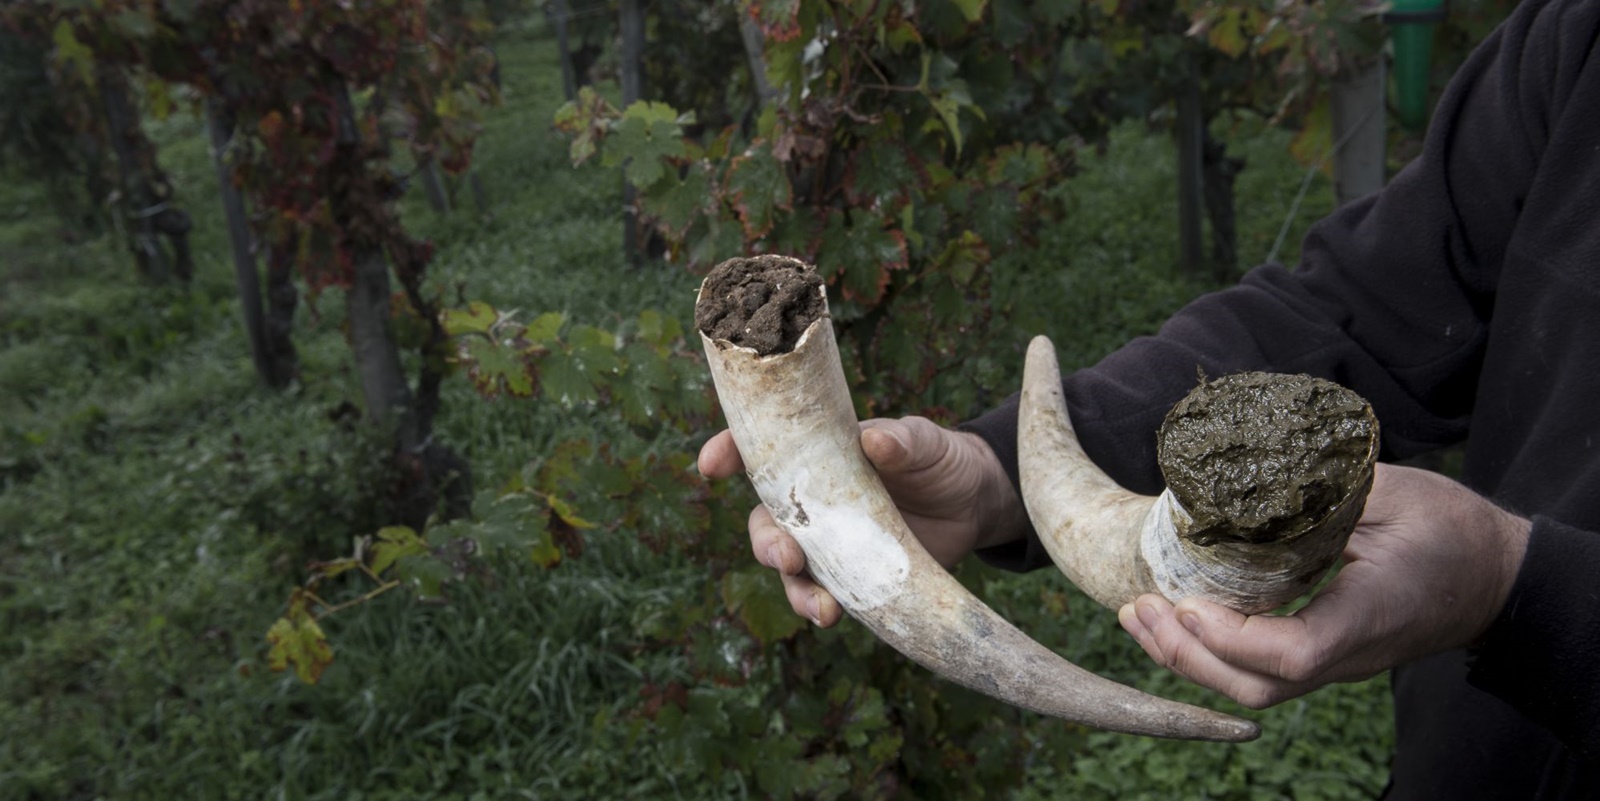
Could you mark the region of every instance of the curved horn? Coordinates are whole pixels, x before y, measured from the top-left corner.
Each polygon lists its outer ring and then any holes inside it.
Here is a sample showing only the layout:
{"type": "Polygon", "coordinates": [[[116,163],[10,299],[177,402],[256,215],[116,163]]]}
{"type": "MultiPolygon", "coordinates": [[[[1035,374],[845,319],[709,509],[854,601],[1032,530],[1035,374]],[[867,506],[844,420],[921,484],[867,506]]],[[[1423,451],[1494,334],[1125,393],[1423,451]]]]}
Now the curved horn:
{"type": "Polygon", "coordinates": [[[773,256],[724,261],[702,285],[697,320],[719,399],[753,485],[779,525],[801,544],[811,574],[853,616],[893,648],[946,679],[1023,708],[1104,729],[1163,737],[1233,741],[1254,740],[1260,729],[1252,722],[1151,696],[1080,669],[1026,636],[969,592],[925,551],[906,524],[859,446],[860,429],[851,402],[819,279],[813,279],[821,315],[807,324],[792,350],[768,355],[707,334],[706,300],[723,271],[773,267],[814,275],[804,262],[773,256]]]}
{"type": "MultiPolygon", "coordinates": [[[[1193,518],[1170,487],[1156,497],[1140,495],[1120,487],[1088,458],[1076,437],[1065,401],[1055,349],[1047,336],[1033,339],[1027,353],[1019,411],[1019,475],[1025,504],[1046,551],[1072,582],[1100,603],[1114,610],[1143,593],[1157,592],[1174,601],[1187,597],[1202,597],[1249,615],[1269,611],[1307,592],[1338,558],[1362,510],[1371,483],[1377,443],[1376,422],[1361,399],[1355,425],[1346,441],[1366,449],[1353,463],[1349,491],[1338,497],[1323,517],[1293,530],[1270,532],[1265,538],[1204,543],[1193,518]]],[[[1322,381],[1331,391],[1348,392],[1322,381]]]]}

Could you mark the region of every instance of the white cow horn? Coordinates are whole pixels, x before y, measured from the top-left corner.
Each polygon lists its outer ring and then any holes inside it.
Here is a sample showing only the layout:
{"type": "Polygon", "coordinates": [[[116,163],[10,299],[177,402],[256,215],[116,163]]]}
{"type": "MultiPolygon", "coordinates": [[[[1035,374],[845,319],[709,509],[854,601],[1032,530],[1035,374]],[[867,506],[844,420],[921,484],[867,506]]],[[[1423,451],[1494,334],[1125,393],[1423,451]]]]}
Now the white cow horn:
{"type": "MultiPolygon", "coordinates": [[[[1028,350],[1019,407],[1018,460],[1022,495],[1038,535],[1052,559],[1074,584],[1106,607],[1116,609],[1143,593],[1157,592],[1174,601],[1188,597],[1202,597],[1247,614],[1266,612],[1300,596],[1316,584],[1338,558],[1363,509],[1377,449],[1377,424],[1365,402],[1334,385],[1305,377],[1275,377],[1308,382],[1312,392],[1340,392],[1355,400],[1342,399],[1349,424],[1337,444],[1355,457],[1346,459],[1348,490],[1339,494],[1323,516],[1248,540],[1236,538],[1208,541],[1170,486],[1157,497],[1138,495],[1119,486],[1091,461],[1080,446],[1067,410],[1055,351],[1048,337],[1035,337],[1028,350]]],[[[1286,482],[1293,502],[1305,501],[1306,509],[1321,508],[1300,496],[1338,484],[1316,476],[1275,475],[1275,465],[1264,465],[1260,477],[1266,482],[1286,482]]],[[[1249,447],[1234,440],[1227,447],[1249,447]]]]}
{"type": "MultiPolygon", "coordinates": [[[[734,343],[735,335],[712,336],[705,312],[720,276],[763,271],[799,280],[814,272],[802,262],[774,255],[720,264],[702,286],[696,318],[722,408],[755,489],[776,520],[803,548],[811,574],[849,613],[895,649],[943,677],[1019,707],[1108,730],[1172,738],[1248,741],[1260,734],[1253,722],[1151,696],[1082,670],[1026,636],[965,589],[928,554],[908,527],[859,446],[860,433],[827,314],[825,292],[816,278],[808,278],[821,300],[816,314],[787,352],[780,346],[767,355],[734,343]]],[[[770,321],[779,312],[762,305],[760,315],[770,321]]]]}

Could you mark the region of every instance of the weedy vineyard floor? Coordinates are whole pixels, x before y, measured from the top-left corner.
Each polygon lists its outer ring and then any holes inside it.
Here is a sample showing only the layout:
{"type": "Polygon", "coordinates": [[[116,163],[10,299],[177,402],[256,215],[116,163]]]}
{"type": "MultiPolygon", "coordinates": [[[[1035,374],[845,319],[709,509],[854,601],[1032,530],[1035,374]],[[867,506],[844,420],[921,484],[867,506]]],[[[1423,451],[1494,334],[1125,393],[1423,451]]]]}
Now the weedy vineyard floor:
{"type": "MultiPolygon", "coordinates": [[[[317,687],[265,669],[263,635],[308,558],[334,556],[378,522],[359,491],[378,446],[338,412],[359,397],[341,332],[342,305],[335,291],[302,307],[297,332],[304,382],[281,396],[257,388],[238,323],[211,171],[198,121],[182,111],[154,128],[182,199],[196,218],[197,285],[187,293],[139,284],[114,238],[64,232],[35,187],[7,181],[0,196],[0,680],[0,799],[739,797],[757,792],[740,777],[695,780],[619,713],[637,699],[642,660],[625,646],[636,615],[696,586],[696,567],[649,553],[624,532],[592,536],[588,553],[550,572],[522,563],[498,565],[494,582],[460,586],[447,605],[425,605],[394,594],[328,621],[338,659],[317,687]]],[[[620,257],[620,178],[594,167],[574,172],[548,123],[560,98],[553,49],[537,27],[502,40],[507,103],[490,117],[478,167],[495,205],[490,219],[464,207],[439,219],[408,197],[406,220],[438,243],[437,285],[531,316],[548,309],[606,326],[650,307],[689,312],[695,279],[677,268],[629,269],[620,257]]],[[[996,289],[1018,331],[1054,334],[1069,363],[1086,363],[1158,323],[1203,286],[1173,277],[1172,147],[1164,138],[1125,128],[1081,176],[1063,186],[1074,213],[1041,235],[1054,264],[998,261],[996,289]]],[[[1382,787],[1391,732],[1386,681],[1337,687],[1259,714],[1266,736],[1250,746],[1197,745],[1093,734],[1082,751],[1030,753],[1025,799],[1364,798],[1382,787]]],[[[1151,665],[1106,613],[1072,594],[1070,619],[1047,609],[1065,581],[1051,572],[992,578],[988,593],[1003,615],[1086,666],[1168,696],[1227,707],[1151,665]]],[[[483,486],[494,486],[573,429],[624,441],[618,424],[540,404],[481,400],[460,380],[448,389],[438,435],[467,453],[483,486]]],[[[1244,127],[1233,136],[1251,164],[1240,180],[1241,250],[1251,262],[1267,252],[1301,179],[1281,135],[1244,127]]],[[[1332,202],[1319,181],[1289,241],[1332,202]]],[[[992,355],[987,369],[1014,376],[1021,366],[1018,352],[992,355]]],[[[641,450],[690,449],[699,443],[672,439],[626,446],[641,450]]]]}

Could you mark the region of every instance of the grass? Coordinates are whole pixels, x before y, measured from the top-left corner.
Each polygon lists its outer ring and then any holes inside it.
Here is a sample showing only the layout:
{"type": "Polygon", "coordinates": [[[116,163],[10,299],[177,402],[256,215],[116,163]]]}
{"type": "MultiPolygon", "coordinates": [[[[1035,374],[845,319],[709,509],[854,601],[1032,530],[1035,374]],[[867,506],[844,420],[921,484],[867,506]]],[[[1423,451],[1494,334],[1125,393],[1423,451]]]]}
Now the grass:
{"type": "MultiPolygon", "coordinates": [[[[497,563],[494,582],[462,585],[443,606],[392,594],[329,622],[338,660],[317,687],[265,670],[263,635],[310,556],[333,556],[380,521],[365,491],[383,449],[336,414],[343,403],[359,403],[335,295],[320,298],[296,322],[304,379],[291,393],[272,394],[257,387],[237,319],[214,181],[198,122],[181,114],[155,126],[165,164],[196,222],[197,284],[185,293],[136,281],[115,238],[60,231],[36,187],[14,182],[0,189],[0,270],[0,756],[0,799],[735,797],[748,790],[740,777],[707,778],[676,763],[625,716],[644,674],[672,674],[673,661],[632,652],[641,611],[670,605],[704,581],[697,567],[647,552],[626,536],[594,536],[589,554],[554,571],[497,563]]],[[[648,307],[686,312],[695,279],[675,269],[627,267],[620,256],[619,183],[613,173],[569,168],[565,144],[549,131],[560,76],[548,42],[523,32],[501,42],[508,102],[489,119],[478,163],[494,201],[493,216],[428,214],[414,192],[403,209],[408,224],[440,245],[433,280],[527,316],[550,310],[609,328],[648,307]]],[[[1171,144],[1130,127],[1062,189],[1074,213],[1042,234],[1044,257],[1031,264],[1001,260],[996,286],[1018,331],[1051,330],[1071,363],[1086,364],[1158,323],[1206,285],[1174,275],[1171,144]]],[[[1387,687],[1381,681],[1327,690],[1261,715],[1268,738],[1237,749],[1091,734],[1087,753],[1033,752],[1023,798],[1349,797],[1381,787],[1388,739],[1387,687]]],[[[472,459],[482,486],[493,486],[575,432],[622,441],[615,422],[539,404],[482,400],[459,380],[448,385],[437,435],[472,459]]],[[[1095,668],[1168,695],[1215,701],[1151,665],[1110,619],[1076,597],[1071,621],[1040,613],[1040,595],[1061,589],[1056,576],[991,576],[988,592],[1004,614],[1095,668]]],[[[1236,136],[1251,163],[1240,182],[1241,251],[1253,261],[1269,248],[1301,178],[1279,134],[1248,129],[1236,136]]],[[[1296,229],[1332,203],[1320,180],[1296,229]]],[[[663,450],[691,447],[678,438],[628,447],[663,450]]],[[[1021,359],[990,355],[1014,375],[1021,359]]]]}

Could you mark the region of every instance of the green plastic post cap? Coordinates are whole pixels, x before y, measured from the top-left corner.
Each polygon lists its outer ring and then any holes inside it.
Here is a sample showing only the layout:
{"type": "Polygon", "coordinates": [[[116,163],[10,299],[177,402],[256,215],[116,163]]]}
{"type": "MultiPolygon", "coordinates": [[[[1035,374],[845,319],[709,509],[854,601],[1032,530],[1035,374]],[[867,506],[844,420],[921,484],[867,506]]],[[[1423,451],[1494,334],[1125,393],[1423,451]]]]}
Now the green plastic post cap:
{"type": "Polygon", "coordinates": [[[1398,113],[1402,125],[1412,130],[1421,130],[1427,124],[1432,42],[1436,23],[1445,18],[1445,0],[1393,0],[1392,8],[1385,17],[1391,27],[1394,45],[1394,68],[1398,113]]]}

